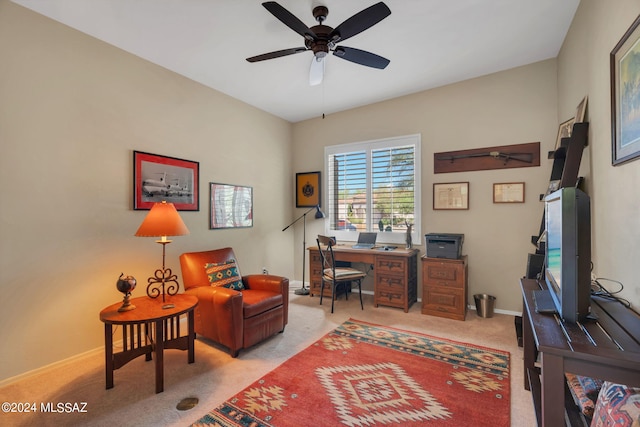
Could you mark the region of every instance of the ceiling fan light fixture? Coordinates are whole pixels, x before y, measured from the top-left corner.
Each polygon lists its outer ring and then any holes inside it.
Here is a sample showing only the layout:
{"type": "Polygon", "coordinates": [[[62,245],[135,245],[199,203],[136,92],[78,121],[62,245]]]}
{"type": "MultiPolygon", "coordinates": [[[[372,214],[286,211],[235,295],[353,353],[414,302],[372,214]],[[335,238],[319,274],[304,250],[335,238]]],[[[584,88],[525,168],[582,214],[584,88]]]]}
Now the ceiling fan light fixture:
{"type": "Polygon", "coordinates": [[[309,76],[309,82],[310,86],[315,86],[321,84],[323,80],[325,62],[323,58],[314,57],[311,62],[309,76]]]}

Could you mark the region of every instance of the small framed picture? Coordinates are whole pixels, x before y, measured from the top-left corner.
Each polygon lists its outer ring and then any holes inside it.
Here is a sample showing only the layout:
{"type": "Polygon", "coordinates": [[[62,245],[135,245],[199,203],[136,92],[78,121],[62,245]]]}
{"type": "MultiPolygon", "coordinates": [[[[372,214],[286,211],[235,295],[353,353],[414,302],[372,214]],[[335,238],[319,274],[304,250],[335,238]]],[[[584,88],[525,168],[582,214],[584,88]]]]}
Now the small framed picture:
{"type": "Polygon", "coordinates": [[[433,183],[433,210],[464,210],[469,209],[469,182],[459,182],[455,183],[433,183]]]}
{"type": "Polygon", "coordinates": [[[610,57],[611,89],[612,135],[612,164],[615,166],[634,159],[640,158],[640,117],[637,113],[638,93],[638,82],[640,78],[640,15],[634,22],[611,52],[610,57]]]}
{"type": "Polygon", "coordinates": [[[215,183],[210,183],[210,229],[245,228],[253,226],[253,187],[215,183]]]}
{"type": "Polygon", "coordinates": [[[575,122],[575,118],[572,118],[560,124],[559,126],[556,143],[554,150],[558,150],[561,146],[561,142],[562,138],[570,137],[573,129],[573,126],[575,122]]]}
{"type": "Polygon", "coordinates": [[[549,182],[548,188],[546,192],[542,198],[541,199],[541,200],[548,195],[558,190],[559,189],[560,181],[561,180],[553,180],[549,182]]]}
{"type": "Polygon", "coordinates": [[[134,199],[133,204],[135,210],[149,210],[156,203],[164,201],[173,203],[177,210],[188,211],[199,211],[199,163],[194,161],[136,151],[134,151],[133,161],[134,167],[134,199]]]}
{"type": "Polygon", "coordinates": [[[315,172],[296,173],[296,207],[310,207],[321,206],[321,173],[318,171],[315,172]]]}
{"type": "Polygon", "coordinates": [[[524,194],[525,182],[516,182],[514,183],[493,183],[493,203],[525,203],[524,194]]]}
{"type": "Polygon", "coordinates": [[[588,100],[587,96],[586,95],[578,105],[577,107],[575,119],[575,123],[583,123],[585,119],[588,100]]]}

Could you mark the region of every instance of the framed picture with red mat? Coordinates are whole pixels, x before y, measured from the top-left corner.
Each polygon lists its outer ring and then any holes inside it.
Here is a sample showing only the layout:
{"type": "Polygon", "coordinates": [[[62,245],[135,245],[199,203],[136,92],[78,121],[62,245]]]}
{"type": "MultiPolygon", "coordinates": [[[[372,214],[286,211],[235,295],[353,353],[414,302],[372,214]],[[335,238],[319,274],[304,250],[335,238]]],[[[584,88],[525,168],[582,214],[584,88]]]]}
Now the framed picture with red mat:
{"type": "Polygon", "coordinates": [[[134,179],[133,192],[133,204],[134,210],[149,210],[156,203],[164,201],[171,203],[180,211],[199,211],[199,162],[137,151],[133,151],[133,175],[134,179]]]}

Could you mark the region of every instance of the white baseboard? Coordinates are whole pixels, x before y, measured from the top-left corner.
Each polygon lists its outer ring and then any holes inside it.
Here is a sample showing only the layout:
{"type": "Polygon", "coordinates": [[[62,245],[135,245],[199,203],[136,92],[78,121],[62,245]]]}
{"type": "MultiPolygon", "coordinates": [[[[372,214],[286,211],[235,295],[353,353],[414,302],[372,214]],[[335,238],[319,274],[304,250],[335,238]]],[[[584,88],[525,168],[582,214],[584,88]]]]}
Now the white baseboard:
{"type": "Polygon", "coordinates": [[[104,348],[102,345],[101,347],[90,350],[70,357],[38,368],[0,381],[0,388],[21,380],[37,375],[45,371],[63,366],[69,364],[74,363],[82,359],[104,352],[104,348]]]}
{"type": "MultiPolygon", "coordinates": [[[[513,311],[509,310],[498,309],[494,309],[494,313],[516,316],[521,316],[522,312],[513,311]]],[[[475,305],[468,305],[468,309],[471,310],[476,311],[476,309],[475,305]]]]}
{"type": "MultiPolygon", "coordinates": [[[[513,311],[509,310],[498,309],[494,309],[494,313],[516,316],[522,316],[522,312],[513,311]]],[[[302,281],[293,281],[290,284],[294,285],[289,287],[295,289],[302,286],[302,281]]],[[[468,304],[468,310],[476,311],[476,308],[474,304],[468,304]]],[[[370,290],[363,290],[362,293],[369,295],[374,295],[374,292],[370,290]]],[[[422,301],[421,298],[417,298],[418,303],[422,301]]],[[[306,284],[308,290],[308,284],[306,284]]]]}
{"type": "MultiPolygon", "coordinates": [[[[104,354],[104,345],[87,351],[70,357],[38,368],[0,381],[0,388],[35,375],[47,370],[56,368],[76,362],[87,357],[94,356],[97,354],[104,354]]],[[[122,340],[113,341],[114,352],[120,351],[123,345],[122,340]]],[[[187,329],[187,317],[183,315],[180,319],[181,327],[187,329]]],[[[117,330],[114,329],[114,335],[117,330]]]]}

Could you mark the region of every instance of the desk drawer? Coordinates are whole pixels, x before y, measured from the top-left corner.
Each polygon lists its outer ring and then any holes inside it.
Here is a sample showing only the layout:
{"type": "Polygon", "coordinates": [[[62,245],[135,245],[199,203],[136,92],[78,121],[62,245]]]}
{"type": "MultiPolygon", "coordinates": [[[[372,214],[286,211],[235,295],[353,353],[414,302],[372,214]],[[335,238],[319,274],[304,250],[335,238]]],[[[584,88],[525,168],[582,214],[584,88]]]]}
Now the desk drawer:
{"type": "MultiPolygon", "coordinates": [[[[310,296],[320,296],[321,286],[321,280],[319,279],[317,280],[312,280],[310,286],[310,296]]],[[[346,292],[351,292],[351,288],[347,284],[343,284],[337,288],[335,297],[337,298],[346,292]]],[[[332,286],[330,282],[325,282],[325,286],[323,294],[324,298],[331,298],[332,292],[332,286]]]]}
{"type": "Polygon", "coordinates": [[[392,290],[396,292],[400,292],[404,293],[405,285],[405,281],[403,276],[387,275],[378,273],[376,276],[376,288],[392,290]]]}
{"type": "Polygon", "coordinates": [[[440,315],[446,317],[451,317],[455,318],[461,316],[463,320],[466,309],[466,304],[463,290],[438,287],[431,287],[424,289],[422,313],[427,314],[440,315]]]}
{"type": "Polygon", "coordinates": [[[379,270],[376,275],[375,298],[376,307],[379,304],[389,306],[405,308],[407,297],[404,276],[400,276],[391,274],[381,274],[379,270]]]}
{"type": "Polygon", "coordinates": [[[378,273],[391,273],[403,275],[407,273],[407,264],[406,259],[399,257],[392,257],[378,256],[375,261],[375,265],[374,267],[378,273]]]}
{"type": "Polygon", "coordinates": [[[426,285],[435,285],[440,286],[453,287],[462,289],[464,286],[463,276],[464,266],[461,264],[456,265],[433,263],[424,264],[424,276],[423,280],[426,285]]]}
{"type": "Polygon", "coordinates": [[[322,265],[319,263],[312,263],[310,269],[311,269],[310,274],[312,278],[316,278],[319,279],[322,275],[323,274],[322,265]]]}
{"type": "Polygon", "coordinates": [[[401,293],[387,288],[385,289],[380,289],[376,290],[375,298],[375,302],[376,306],[379,304],[387,306],[401,307],[404,308],[406,299],[403,292],[401,293]]]}

